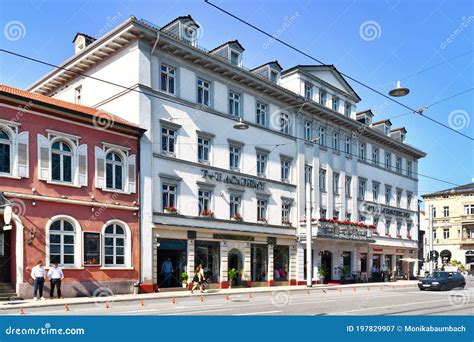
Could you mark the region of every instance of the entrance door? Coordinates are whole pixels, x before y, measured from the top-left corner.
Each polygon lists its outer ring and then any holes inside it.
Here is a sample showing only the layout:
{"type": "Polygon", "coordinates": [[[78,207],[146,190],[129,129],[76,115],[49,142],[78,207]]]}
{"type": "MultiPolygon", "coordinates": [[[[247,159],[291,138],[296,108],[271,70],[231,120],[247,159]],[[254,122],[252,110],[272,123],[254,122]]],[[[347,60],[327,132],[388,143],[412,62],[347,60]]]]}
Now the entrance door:
{"type": "Polygon", "coordinates": [[[181,273],[186,270],[187,254],[187,244],[186,240],[162,239],[158,241],[157,254],[157,283],[159,288],[173,287],[177,287],[181,286],[181,273]],[[167,277],[166,271],[170,269],[170,262],[172,269],[171,277],[167,277]]]}
{"type": "Polygon", "coordinates": [[[243,262],[242,255],[239,250],[235,249],[233,249],[229,251],[228,256],[228,270],[235,269],[237,272],[237,274],[233,284],[238,285],[242,284],[241,283],[241,271],[243,266],[243,262]]]}
{"type": "Polygon", "coordinates": [[[5,231],[0,231],[0,282],[11,283],[11,269],[10,267],[11,263],[10,256],[11,252],[10,245],[10,230],[5,231]]]}
{"type": "Polygon", "coordinates": [[[321,252],[321,268],[325,270],[326,271],[325,280],[325,281],[329,281],[332,280],[332,253],[329,251],[326,250],[321,252]]]}

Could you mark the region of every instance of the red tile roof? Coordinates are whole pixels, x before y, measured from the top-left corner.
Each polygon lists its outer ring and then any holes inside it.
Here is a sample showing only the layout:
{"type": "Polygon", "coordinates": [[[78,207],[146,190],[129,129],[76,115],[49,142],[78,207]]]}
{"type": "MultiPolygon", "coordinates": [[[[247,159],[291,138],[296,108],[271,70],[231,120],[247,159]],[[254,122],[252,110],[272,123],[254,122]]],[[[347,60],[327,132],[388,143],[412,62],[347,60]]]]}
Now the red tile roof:
{"type": "Polygon", "coordinates": [[[135,124],[116,116],[109,113],[96,108],[90,107],[69,102],[53,98],[35,93],[0,84],[0,95],[4,93],[22,97],[28,99],[69,110],[75,111],[84,114],[88,115],[92,118],[96,117],[100,113],[107,113],[107,119],[113,121],[111,122],[128,126],[132,128],[138,128],[139,126],[135,124]]]}

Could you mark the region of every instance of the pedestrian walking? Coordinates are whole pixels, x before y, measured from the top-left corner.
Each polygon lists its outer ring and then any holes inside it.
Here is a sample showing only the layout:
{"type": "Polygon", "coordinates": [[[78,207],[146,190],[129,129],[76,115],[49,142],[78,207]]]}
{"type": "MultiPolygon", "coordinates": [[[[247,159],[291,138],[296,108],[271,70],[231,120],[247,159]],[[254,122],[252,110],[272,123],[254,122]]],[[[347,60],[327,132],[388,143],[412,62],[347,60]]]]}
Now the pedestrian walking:
{"type": "Polygon", "coordinates": [[[48,272],[48,277],[50,281],[50,299],[54,299],[54,291],[56,287],[57,291],[58,299],[62,299],[61,292],[61,283],[64,277],[63,271],[62,271],[61,267],[59,267],[57,262],[53,262],[53,266],[48,272]]]}
{"type": "Polygon", "coordinates": [[[171,258],[166,258],[168,259],[164,261],[161,268],[161,274],[164,275],[163,286],[164,287],[171,287],[171,285],[172,275],[174,271],[172,261],[171,263],[171,258]]]}
{"type": "Polygon", "coordinates": [[[39,260],[36,265],[36,266],[33,267],[31,272],[31,276],[34,281],[34,299],[35,301],[38,299],[38,295],[39,293],[40,300],[44,300],[43,294],[43,290],[45,279],[45,275],[46,275],[42,260],[39,260]]]}
{"type": "Polygon", "coordinates": [[[203,277],[202,275],[200,266],[198,265],[195,270],[195,273],[193,279],[193,285],[191,291],[191,293],[194,293],[194,290],[200,287],[200,292],[203,293],[203,289],[202,285],[203,277]]]}

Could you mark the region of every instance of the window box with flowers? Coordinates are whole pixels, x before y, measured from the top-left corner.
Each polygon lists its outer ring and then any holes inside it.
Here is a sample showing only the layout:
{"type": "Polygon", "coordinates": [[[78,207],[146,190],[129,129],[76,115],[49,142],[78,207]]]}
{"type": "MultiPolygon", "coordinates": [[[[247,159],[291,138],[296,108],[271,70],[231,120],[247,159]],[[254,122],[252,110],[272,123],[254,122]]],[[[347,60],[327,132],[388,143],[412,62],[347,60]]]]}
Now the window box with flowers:
{"type": "Polygon", "coordinates": [[[396,237],[398,238],[402,238],[402,235],[401,234],[397,234],[396,237]]]}
{"type": "Polygon", "coordinates": [[[379,236],[379,232],[375,231],[373,231],[372,234],[378,236],[379,236]]]}
{"type": "Polygon", "coordinates": [[[283,220],[282,223],[283,225],[290,226],[291,228],[292,224],[291,221],[287,220],[283,220]]]}
{"type": "Polygon", "coordinates": [[[409,239],[413,239],[413,236],[411,235],[407,235],[408,240],[409,239]]]}
{"type": "Polygon", "coordinates": [[[214,216],[214,212],[210,210],[201,210],[200,212],[200,216],[202,217],[213,218],[214,216]]]}
{"type": "Polygon", "coordinates": [[[263,217],[260,217],[256,220],[260,223],[266,224],[268,223],[267,219],[263,217]]]}
{"type": "Polygon", "coordinates": [[[173,206],[167,206],[169,207],[165,207],[164,210],[165,213],[172,213],[176,214],[177,212],[177,208],[173,206]]]}
{"type": "Polygon", "coordinates": [[[338,225],[353,226],[358,227],[371,229],[375,229],[377,228],[375,225],[371,224],[367,224],[360,222],[353,222],[345,220],[329,219],[322,218],[318,220],[323,223],[340,224],[338,225]]]}
{"type": "Polygon", "coordinates": [[[242,216],[238,213],[235,213],[231,218],[231,220],[238,221],[239,221],[239,222],[243,220],[242,216]]]}

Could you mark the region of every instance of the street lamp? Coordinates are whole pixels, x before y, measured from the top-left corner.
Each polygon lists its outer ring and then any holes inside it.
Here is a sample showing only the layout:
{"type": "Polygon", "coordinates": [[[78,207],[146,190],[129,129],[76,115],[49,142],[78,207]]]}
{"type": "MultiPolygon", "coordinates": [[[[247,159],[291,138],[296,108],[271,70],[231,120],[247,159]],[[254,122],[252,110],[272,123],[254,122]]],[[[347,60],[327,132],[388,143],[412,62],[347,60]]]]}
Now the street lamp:
{"type": "Polygon", "coordinates": [[[401,87],[400,82],[401,81],[397,81],[396,86],[395,88],[389,91],[389,95],[393,97],[400,97],[405,96],[409,94],[409,89],[405,87],[401,87]]]}
{"type": "Polygon", "coordinates": [[[241,130],[247,130],[249,127],[249,125],[243,122],[242,119],[243,118],[240,118],[238,123],[233,126],[234,129],[241,130]]]}

